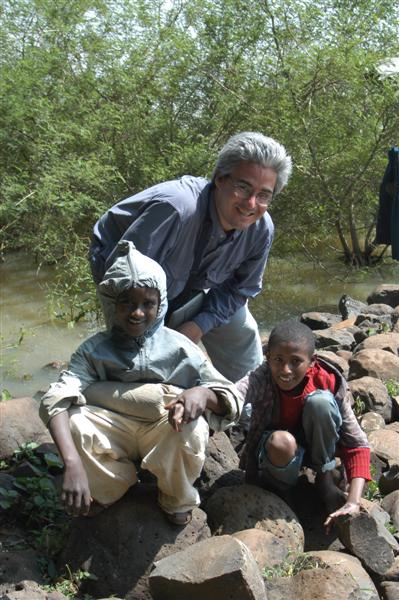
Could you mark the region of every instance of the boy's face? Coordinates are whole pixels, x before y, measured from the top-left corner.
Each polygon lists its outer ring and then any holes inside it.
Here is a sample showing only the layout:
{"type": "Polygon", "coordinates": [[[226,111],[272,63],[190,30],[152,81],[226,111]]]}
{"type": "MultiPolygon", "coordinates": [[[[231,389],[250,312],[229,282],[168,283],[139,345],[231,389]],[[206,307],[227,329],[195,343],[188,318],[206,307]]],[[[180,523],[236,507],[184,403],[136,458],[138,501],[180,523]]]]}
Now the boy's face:
{"type": "Polygon", "coordinates": [[[147,329],[153,324],[157,316],[159,304],[159,294],[157,289],[146,287],[140,288],[132,288],[119,296],[116,303],[115,325],[125,333],[132,337],[138,337],[144,334],[147,329]]]}
{"type": "Polygon", "coordinates": [[[266,354],[272,377],[278,387],[284,391],[290,391],[300,384],[304,377],[308,368],[313,364],[314,357],[309,354],[309,350],[302,345],[300,346],[292,342],[281,342],[270,349],[266,354]]]}

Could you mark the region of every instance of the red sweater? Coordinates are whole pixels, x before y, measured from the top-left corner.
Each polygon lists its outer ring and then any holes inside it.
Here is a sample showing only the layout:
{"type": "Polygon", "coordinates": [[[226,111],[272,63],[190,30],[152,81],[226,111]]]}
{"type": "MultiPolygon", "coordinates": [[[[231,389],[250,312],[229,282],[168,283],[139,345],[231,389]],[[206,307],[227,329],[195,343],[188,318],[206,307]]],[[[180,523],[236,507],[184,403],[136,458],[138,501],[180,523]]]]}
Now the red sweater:
{"type": "MultiPolygon", "coordinates": [[[[330,390],[333,394],[335,390],[335,377],[333,373],[329,373],[319,365],[316,360],[313,366],[309,367],[305,376],[305,384],[303,389],[297,396],[279,389],[280,403],[280,420],[279,427],[294,432],[300,424],[302,412],[306,396],[317,389],[330,390]]],[[[341,457],[345,468],[348,480],[349,481],[356,477],[361,477],[367,480],[371,480],[370,469],[370,452],[369,448],[348,448],[338,443],[337,455],[341,457]]]]}

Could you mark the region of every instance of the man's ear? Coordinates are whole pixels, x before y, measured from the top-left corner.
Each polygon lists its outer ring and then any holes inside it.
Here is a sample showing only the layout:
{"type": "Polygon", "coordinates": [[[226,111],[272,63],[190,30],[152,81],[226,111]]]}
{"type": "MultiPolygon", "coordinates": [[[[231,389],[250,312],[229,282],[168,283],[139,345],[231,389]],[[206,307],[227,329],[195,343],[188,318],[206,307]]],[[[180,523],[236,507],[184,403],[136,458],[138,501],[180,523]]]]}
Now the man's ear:
{"type": "Polygon", "coordinates": [[[266,359],[269,363],[270,359],[270,354],[269,350],[266,350],[266,352],[264,354],[266,358],[266,359]]]}
{"type": "Polygon", "coordinates": [[[313,367],[317,359],[317,358],[316,354],[313,354],[311,358],[311,361],[309,366],[312,367],[313,367]]]}
{"type": "Polygon", "coordinates": [[[219,189],[221,181],[224,178],[220,175],[216,175],[214,179],[214,181],[215,187],[219,189]]]}

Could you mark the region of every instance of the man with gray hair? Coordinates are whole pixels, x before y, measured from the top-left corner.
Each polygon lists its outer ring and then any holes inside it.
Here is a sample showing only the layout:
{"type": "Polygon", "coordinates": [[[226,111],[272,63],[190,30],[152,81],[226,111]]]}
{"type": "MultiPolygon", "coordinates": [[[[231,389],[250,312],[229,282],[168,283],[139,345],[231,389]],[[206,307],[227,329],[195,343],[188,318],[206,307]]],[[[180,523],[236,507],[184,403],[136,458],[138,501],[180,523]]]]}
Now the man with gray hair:
{"type": "Polygon", "coordinates": [[[260,364],[263,358],[258,327],[247,306],[248,298],[254,297],[261,291],[262,279],[274,233],[274,226],[267,209],[271,202],[287,183],[292,169],[291,159],[284,147],[273,139],[256,132],[244,132],[232,136],[222,149],[218,157],[211,182],[201,177],[184,176],[179,179],[160,183],[114,205],[95,223],[90,258],[94,281],[98,283],[113,261],[117,244],[122,239],[133,241],[139,251],[157,261],[166,272],[170,311],[165,324],[176,329],[196,343],[202,342],[216,369],[231,381],[236,381],[260,364]]]}

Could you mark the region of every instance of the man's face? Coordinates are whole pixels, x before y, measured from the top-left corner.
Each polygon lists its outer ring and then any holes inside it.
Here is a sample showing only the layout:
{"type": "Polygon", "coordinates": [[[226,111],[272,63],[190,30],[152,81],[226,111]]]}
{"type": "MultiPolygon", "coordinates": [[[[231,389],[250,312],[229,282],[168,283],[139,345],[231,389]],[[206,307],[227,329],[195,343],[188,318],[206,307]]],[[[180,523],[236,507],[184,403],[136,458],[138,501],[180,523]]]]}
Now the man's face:
{"type": "Polygon", "coordinates": [[[157,316],[159,304],[159,294],[157,289],[146,287],[140,288],[133,288],[121,294],[118,298],[116,304],[115,326],[131,337],[138,337],[144,334],[147,329],[153,324],[157,316]]]}
{"type": "Polygon", "coordinates": [[[232,169],[229,175],[215,177],[215,206],[221,227],[226,231],[235,229],[242,230],[247,228],[261,218],[267,209],[267,204],[271,201],[277,178],[276,172],[271,168],[248,162],[243,162],[232,169]],[[259,201],[266,202],[263,206],[259,201]]]}
{"type": "Polygon", "coordinates": [[[304,378],[307,370],[313,364],[313,356],[309,355],[309,350],[302,345],[300,346],[292,342],[282,342],[271,348],[266,354],[272,377],[279,388],[284,391],[290,391],[297,387],[304,378]]]}

